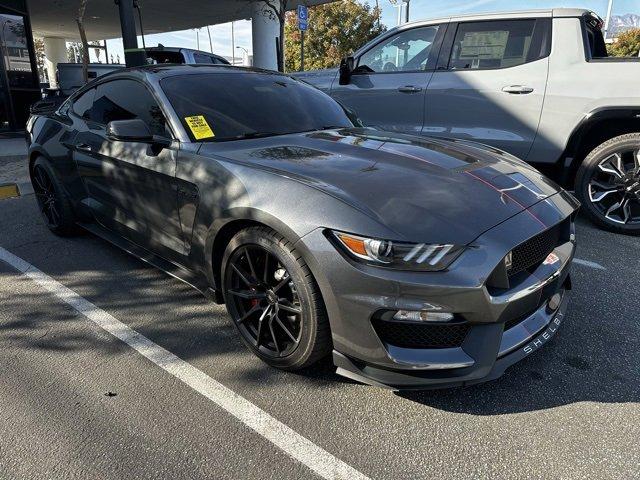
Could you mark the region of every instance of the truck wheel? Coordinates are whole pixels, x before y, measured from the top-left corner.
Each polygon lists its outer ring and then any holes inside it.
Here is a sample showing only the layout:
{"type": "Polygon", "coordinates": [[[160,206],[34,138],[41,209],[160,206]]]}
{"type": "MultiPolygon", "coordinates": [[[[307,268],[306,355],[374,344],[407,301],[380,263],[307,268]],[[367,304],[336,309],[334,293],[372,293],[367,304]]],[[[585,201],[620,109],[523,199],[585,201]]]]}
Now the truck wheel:
{"type": "Polygon", "coordinates": [[[640,133],[630,133],[613,138],[603,143],[590,152],[581,165],[576,175],[576,192],[583,204],[583,210],[594,223],[610,231],[627,234],[640,235],[640,133]]]}

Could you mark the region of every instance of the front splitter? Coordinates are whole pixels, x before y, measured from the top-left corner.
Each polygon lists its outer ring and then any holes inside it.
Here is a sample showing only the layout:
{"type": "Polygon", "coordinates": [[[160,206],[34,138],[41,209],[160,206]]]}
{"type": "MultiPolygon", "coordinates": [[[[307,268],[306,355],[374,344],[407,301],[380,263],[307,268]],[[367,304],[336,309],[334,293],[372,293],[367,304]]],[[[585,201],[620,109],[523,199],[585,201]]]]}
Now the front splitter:
{"type": "Polygon", "coordinates": [[[479,365],[464,370],[464,374],[460,375],[461,370],[432,370],[416,371],[383,369],[346,356],[334,350],[333,355],[333,361],[337,369],[336,373],[340,375],[362,383],[394,390],[422,390],[457,387],[477,384],[496,379],[503,375],[506,369],[539,349],[549,341],[556,333],[565,318],[569,295],[565,294],[560,306],[545,328],[538,332],[516,349],[507,354],[495,360],[494,365],[486,368],[479,365]],[[489,371],[484,375],[478,377],[479,370],[489,371]]]}

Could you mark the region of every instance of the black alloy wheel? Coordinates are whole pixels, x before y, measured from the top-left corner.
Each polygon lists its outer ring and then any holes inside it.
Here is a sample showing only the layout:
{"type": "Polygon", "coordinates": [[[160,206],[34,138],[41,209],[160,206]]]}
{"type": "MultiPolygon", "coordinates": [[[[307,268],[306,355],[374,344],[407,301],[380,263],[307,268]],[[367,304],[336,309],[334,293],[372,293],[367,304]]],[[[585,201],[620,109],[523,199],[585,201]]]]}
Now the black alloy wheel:
{"type": "Polygon", "coordinates": [[[253,227],[242,231],[233,238],[226,250],[223,262],[223,292],[228,311],[245,344],[259,357],[270,365],[290,370],[303,368],[317,361],[330,351],[330,333],[325,311],[317,286],[305,263],[288,242],[276,233],[264,227],[253,227]]]}
{"type": "Polygon", "coordinates": [[[46,159],[39,157],[34,163],[31,169],[31,181],[39,209],[47,226],[53,233],[63,236],[73,235],[79,232],[76,222],[76,218],[70,202],[59,179],[57,177],[54,170],[46,159]]]}
{"type": "Polygon", "coordinates": [[[228,293],[233,310],[237,313],[234,319],[244,337],[265,355],[276,357],[282,357],[291,353],[299,345],[301,334],[301,320],[302,310],[296,288],[290,275],[275,256],[258,245],[247,245],[235,251],[229,261],[230,276],[228,293]]]}
{"type": "Polygon", "coordinates": [[[610,140],[602,144],[588,155],[578,173],[576,181],[576,188],[585,206],[585,210],[594,222],[607,229],[619,233],[640,234],[640,134],[628,134],[610,140]]]}

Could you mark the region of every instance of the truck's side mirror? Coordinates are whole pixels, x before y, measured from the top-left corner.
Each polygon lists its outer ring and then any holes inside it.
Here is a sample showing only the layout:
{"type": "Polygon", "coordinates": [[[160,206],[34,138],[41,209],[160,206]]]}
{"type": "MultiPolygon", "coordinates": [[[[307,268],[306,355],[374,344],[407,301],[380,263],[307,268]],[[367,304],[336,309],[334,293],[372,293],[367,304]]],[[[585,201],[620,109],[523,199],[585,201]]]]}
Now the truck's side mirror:
{"type": "Polygon", "coordinates": [[[354,68],[354,57],[347,57],[342,60],[340,65],[339,74],[339,85],[346,85],[350,83],[351,76],[353,72],[354,68]]]}

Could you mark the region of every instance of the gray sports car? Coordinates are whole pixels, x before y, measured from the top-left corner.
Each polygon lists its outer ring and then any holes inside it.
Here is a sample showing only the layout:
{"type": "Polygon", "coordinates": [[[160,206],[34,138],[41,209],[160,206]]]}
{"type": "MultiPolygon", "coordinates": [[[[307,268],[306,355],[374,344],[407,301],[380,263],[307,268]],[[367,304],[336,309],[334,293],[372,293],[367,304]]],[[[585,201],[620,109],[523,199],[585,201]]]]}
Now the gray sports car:
{"type": "Polygon", "coordinates": [[[338,373],[363,382],[395,388],[424,388],[470,384],[499,377],[508,366],[536,350],[554,335],[565,314],[570,266],[575,250],[574,218],[579,202],[532,168],[503,151],[467,142],[421,138],[360,127],[355,116],[322,92],[298,80],[277,73],[220,66],[152,66],[107,74],[74,93],[54,114],[32,116],[28,125],[30,173],[46,226],[59,235],[73,234],[80,228],[91,231],[192,285],[216,302],[224,302],[244,344],[269,365],[290,370],[304,368],[331,354],[338,373]]]}

